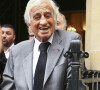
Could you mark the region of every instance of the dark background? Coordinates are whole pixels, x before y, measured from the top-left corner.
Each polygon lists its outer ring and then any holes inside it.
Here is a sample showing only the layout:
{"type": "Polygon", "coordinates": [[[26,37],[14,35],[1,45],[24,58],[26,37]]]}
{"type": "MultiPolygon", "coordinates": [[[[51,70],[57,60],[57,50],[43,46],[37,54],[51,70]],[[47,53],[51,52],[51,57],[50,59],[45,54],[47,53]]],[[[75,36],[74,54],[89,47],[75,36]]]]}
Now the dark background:
{"type": "MultiPolygon", "coordinates": [[[[1,26],[3,24],[12,24],[14,27],[16,31],[16,40],[15,42],[17,43],[24,40],[28,39],[28,35],[26,23],[25,25],[24,20],[24,15],[25,7],[27,3],[29,0],[2,0],[2,2],[0,2],[0,22],[1,26]]],[[[81,12],[85,11],[86,7],[86,0],[55,0],[55,1],[58,5],[60,7],[60,11],[63,13],[68,13],[81,12]]]]}

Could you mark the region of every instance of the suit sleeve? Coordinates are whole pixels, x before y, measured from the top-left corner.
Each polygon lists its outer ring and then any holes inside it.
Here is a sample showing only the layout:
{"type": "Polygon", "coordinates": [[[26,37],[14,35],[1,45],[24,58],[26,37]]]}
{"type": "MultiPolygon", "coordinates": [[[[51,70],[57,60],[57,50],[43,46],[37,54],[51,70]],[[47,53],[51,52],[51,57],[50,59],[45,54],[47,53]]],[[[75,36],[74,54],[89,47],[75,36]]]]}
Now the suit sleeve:
{"type": "Polygon", "coordinates": [[[1,85],[1,90],[15,90],[14,77],[14,69],[13,56],[11,51],[10,50],[10,55],[7,61],[5,69],[3,75],[3,81],[1,85]]]}

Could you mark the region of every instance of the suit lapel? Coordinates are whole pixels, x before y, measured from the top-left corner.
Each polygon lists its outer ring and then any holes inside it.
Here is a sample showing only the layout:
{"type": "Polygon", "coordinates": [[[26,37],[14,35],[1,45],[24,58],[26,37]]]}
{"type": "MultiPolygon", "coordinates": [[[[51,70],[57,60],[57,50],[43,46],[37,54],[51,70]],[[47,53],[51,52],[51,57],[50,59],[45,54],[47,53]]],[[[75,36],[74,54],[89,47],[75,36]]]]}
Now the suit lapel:
{"type": "Polygon", "coordinates": [[[27,53],[26,51],[24,56],[25,58],[23,61],[23,68],[25,73],[25,77],[29,88],[29,90],[32,90],[33,86],[33,42],[35,41],[32,41],[28,47],[26,49],[27,53]]]}
{"type": "Polygon", "coordinates": [[[63,47],[60,45],[62,40],[61,39],[58,35],[54,35],[55,37],[53,39],[52,46],[51,44],[50,48],[48,52],[48,56],[47,61],[45,74],[44,81],[44,86],[46,82],[53,70],[61,54],[63,50],[63,47]]]}

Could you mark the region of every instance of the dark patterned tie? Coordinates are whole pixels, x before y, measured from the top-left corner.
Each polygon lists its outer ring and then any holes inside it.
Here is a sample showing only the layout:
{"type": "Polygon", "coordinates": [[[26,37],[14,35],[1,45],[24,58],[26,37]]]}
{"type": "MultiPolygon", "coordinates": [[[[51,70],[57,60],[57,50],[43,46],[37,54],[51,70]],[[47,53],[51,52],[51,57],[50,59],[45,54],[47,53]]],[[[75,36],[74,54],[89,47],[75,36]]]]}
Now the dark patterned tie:
{"type": "Polygon", "coordinates": [[[40,51],[40,54],[36,68],[34,80],[34,89],[32,90],[42,90],[43,86],[44,76],[45,72],[45,68],[47,59],[47,49],[50,44],[51,43],[47,42],[45,43],[41,43],[39,47],[40,51]]]}

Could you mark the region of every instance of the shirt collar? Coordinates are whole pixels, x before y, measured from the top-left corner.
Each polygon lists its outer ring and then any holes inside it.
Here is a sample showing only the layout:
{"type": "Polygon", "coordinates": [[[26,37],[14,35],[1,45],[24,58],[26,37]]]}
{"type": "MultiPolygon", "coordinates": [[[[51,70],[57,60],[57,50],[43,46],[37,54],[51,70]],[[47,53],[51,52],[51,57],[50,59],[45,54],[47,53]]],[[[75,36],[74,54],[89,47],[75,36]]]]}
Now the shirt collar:
{"type": "Polygon", "coordinates": [[[14,42],[8,49],[5,53],[10,51],[10,49],[14,46],[14,42]]]}
{"type": "MultiPolygon", "coordinates": [[[[35,45],[33,46],[38,47],[39,47],[39,45],[43,42],[41,42],[35,38],[35,45]]],[[[54,32],[48,40],[46,41],[51,43],[49,44],[52,44],[54,32]]],[[[34,49],[35,49],[35,48],[34,47],[34,49]]]]}
{"type": "MultiPolygon", "coordinates": [[[[53,39],[54,32],[49,39],[46,41],[52,43],[53,39]]],[[[38,44],[41,45],[39,44],[43,42],[41,42],[35,38],[35,44],[36,42],[38,46],[38,44]]]]}

